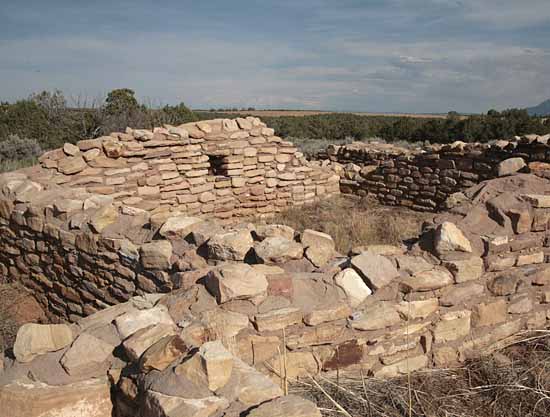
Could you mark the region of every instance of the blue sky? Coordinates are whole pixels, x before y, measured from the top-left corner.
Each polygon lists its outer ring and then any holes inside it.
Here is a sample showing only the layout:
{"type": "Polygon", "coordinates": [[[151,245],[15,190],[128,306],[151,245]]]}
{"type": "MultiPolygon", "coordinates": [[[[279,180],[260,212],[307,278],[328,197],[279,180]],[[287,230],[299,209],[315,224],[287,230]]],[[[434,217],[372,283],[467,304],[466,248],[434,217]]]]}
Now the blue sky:
{"type": "Polygon", "coordinates": [[[72,99],[98,99],[114,88],[132,87],[143,101],[158,104],[183,102],[195,108],[254,106],[258,108],[282,108],[398,112],[481,112],[493,108],[519,107],[537,104],[550,97],[550,0],[361,0],[194,1],[96,0],[89,2],[77,0],[3,0],[0,12],[0,100],[14,100],[44,89],[59,89],[72,99]]]}

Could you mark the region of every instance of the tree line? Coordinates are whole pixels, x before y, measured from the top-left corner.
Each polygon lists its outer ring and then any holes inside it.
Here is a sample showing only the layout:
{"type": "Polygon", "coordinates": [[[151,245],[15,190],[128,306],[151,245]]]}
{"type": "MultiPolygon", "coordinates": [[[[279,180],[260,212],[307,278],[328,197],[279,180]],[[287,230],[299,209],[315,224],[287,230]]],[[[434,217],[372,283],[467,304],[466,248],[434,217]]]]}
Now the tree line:
{"type": "MultiPolygon", "coordinates": [[[[188,122],[223,117],[231,118],[236,115],[216,111],[193,112],[184,103],[156,107],[138,102],[132,89],[123,88],[111,91],[100,103],[76,102],[70,104],[61,91],[42,92],[12,103],[0,102],[0,161],[34,157],[43,150],[59,147],[66,142],[74,143],[78,140],[106,135],[114,131],[124,131],[126,127],[151,129],[166,124],[176,125],[188,122]]],[[[469,142],[483,142],[531,133],[542,134],[550,133],[550,120],[530,115],[525,110],[511,109],[500,112],[492,110],[480,115],[463,116],[451,111],[446,118],[419,118],[399,116],[366,116],[347,113],[332,113],[304,116],[291,116],[263,117],[264,121],[281,137],[298,138],[301,142],[312,141],[336,142],[348,140],[363,140],[377,136],[390,142],[395,141],[446,143],[458,140],[469,142]]]]}

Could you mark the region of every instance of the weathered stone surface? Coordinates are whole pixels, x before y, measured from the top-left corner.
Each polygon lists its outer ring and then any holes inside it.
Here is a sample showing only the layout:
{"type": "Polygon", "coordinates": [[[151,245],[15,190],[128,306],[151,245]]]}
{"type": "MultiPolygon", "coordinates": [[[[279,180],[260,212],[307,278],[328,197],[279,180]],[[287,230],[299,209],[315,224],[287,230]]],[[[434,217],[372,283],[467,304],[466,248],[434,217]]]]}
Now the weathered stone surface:
{"type": "Polygon", "coordinates": [[[401,319],[395,306],[389,303],[380,303],[368,307],[359,315],[351,320],[351,327],[358,330],[366,330],[364,331],[383,329],[397,324],[401,322],[401,319]]]}
{"type": "Polygon", "coordinates": [[[97,377],[105,374],[111,363],[112,354],[115,346],[87,333],[81,333],[77,338],[61,359],[60,363],[69,375],[83,377],[97,377]]]}
{"type": "Polygon", "coordinates": [[[196,217],[180,216],[176,216],[168,219],[159,230],[160,235],[166,238],[174,238],[179,237],[184,238],[202,223],[204,222],[204,220],[196,217]]]}
{"type": "Polygon", "coordinates": [[[289,226],[276,224],[270,225],[261,225],[257,226],[254,232],[260,241],[268,237],[281,237],[290,241],[294,240],[295,230],[289,226]]]}
{"type": "Polygon", "coordinates": [[[382,288],[391,282],[395,278],[399,277],[399,273],[390,260],[381,255],[377,255],[367,251],[351,259],[351,264],[363,277],[372,290],[376,290],[382,288]]]}
{"type": "Polygon", "coordinates": [[[424,259],[420,257],[416,256],[401,255],[397,255],[395,258],[397,262],[399,270],[402,270],[412,275],[421,272],[431,270],[434,266],[424,259]]]}
{"type": "Polygon", "coordinates": [[[430,298],[432,299],[414,301],[404,302],[397,305],[396,308],[399,313],[406,318],[411,320],[421,318],[425,318],[438,310],[439,306],[439,302],[437,298],[430,298]]]}
{"type": "Polygon", "coordinates": [[[301,242],[306,250],[305,255],[315,266],[320,267],[325,266],[335,253],[335,244],[331,236],[325,233],[320,232],[308,229],[305,229],[301,235],[301,242]]]}
{"type": "Polygon", "coordinates": [[[281,264],[293,259],[302,259],[304,250],[301,244],[281,237],[276,236],[274,237],[266,237],[262,242],[258,243],[254,246],[254,251],[259,262],[266,264],[281,264]]]}
{"type": "Polygon", "coordinates": [[[95,378],[62,386],[52,386],[37,382],[26,381],[15,381],[0,387],[0,415],[8,417],[112,417],[113,407],[111,402],[110,385],[106,378],[95,378]],[[8,414],[3,414],[8,410],[8,414]]]}
{"type": "Polygon", "coordinates": [[[497,176],[501,177],[514,174],[524,168],[526,164],[523,158],[517,157],[513,157],[515,158],[510,158],[503,161],[498,164],[497,169],[497,176]]]}
{"type": "Polygon", "coordinates": [[[70,326],[63,324],[44,325],[32,323],[27,323],[20,327],[18,331],[15,343],[13,348],[14,354],[18,361],[23,363],[32,361],[36,356],[62,349],[72,343],[74,336],[70,326]]]}
{"type": "Polygon", "coordinates": [[[344,304],[340,304],[333,306],[329,305],[323,308],[314,310],[314,311],[307,313],[304,317],[304,323],[310,326],[316,326],[323,323],[343,319],[349,317],[352,313],[351,309],[348,305],[344,304]]]}
{"type": "Polygon", "coordinates": [[[205,342],[196,354],[192,357],[176,367],[175,374],[183,375],[198,386],[204,385],[208,387],[211,391],[215,391],[225,386],[230,379],[233,366],[233,357],[229,351],[224,347],[220,341],[205,342]]]}
{"type": "Polygon", "coordinates": [[[281,388],[275,384],[272,380],[255,369],[247,365],[239,359],[234,358],[232,373],[231,378],[224,388],[218,390],[217,394],[232,400],[237,400],[248,408],[255,406],[283,395],[281,388]]]}
{"type": "Polygon", "coordinates": [[[251,299],[258,302],[265,297],[268,286],[268,282],[265,275],[246,264],[227,264],[208,273],[205,283],[208,290],[217,300],[219,304],[238,299],[251,299]]]}
{"type": "Polygon", "coordinates": [[[368,296],[372,294],[372,290],[367,286],[359,274],[352,268],[346,268],[335,275],[334,280],[336,285],[343,289],[351,306],[355,307],[361,304],[368,296]]]}
{"type": "Polygon", "coordinates": [[[245,229],[213,235],[207,243],[209,257],[213,259],[224,260],[240,261],[244,260],[246,256],[253,246],[253,239],[249,230],[245,229]]]}
{"type": "Polygon", "coordinates": [[[171,317],[168,313],[165,308],[159,306],[149,309],[126,313],[120,316],[115,319],[115,324],[120,335],[124,340],[139,330],[153,325],[162,324],[170,326],[175,326],[175,325],[171,317]]]}
{"type": "Polygon", "coordinates": [[[155,391],[149,390],[146,394],[143,409],[143,417],[209,417],[214,415],[218,412],[227,408],[229,404],[224,398],[213,396],[197,399],[188,399],[175,396],[166,395],[155,391]]]}
{"type": "Polygon", "coordinates": [[[550,195],[542,195],[528,194],[521,196],[527,201],[533,205],[533,207],[540,208],[550,208],[550,195]]]}
{"type": "Polygon", "coordinates": [[[179,335],[173,335],[171,336],[165,336],[147,349],[141,356],[139,364],[140,369],[148,372],[154,369],[162,371],[178,358],[182,356],[188,352],[189,348],[179,335]]]}
{"type": "Polygon", "coordinates": [[[446,269],[436,268],[435,269],[418,273],[411,277],[404,279],[401,284],[404,290],[408,292],[418,292],[436,290],[447,286],[453,284],[454,281],[452,275],[446,269]]]}
{"type": "Polygon", "coordinates": [[[460,260],[445,261],[443,264],[453,275],[456,283],[460,283],[479,279],[483,273],[484,269],[483,259],[478,257],[473,257],[468,259],[460,260]]]}
{"type": "Polygon", "coordinates": [[[248,417],[321,417],[321,414],[315,404],[310,401],[295,395],[289,395],[287,396],[281,397],[266,403],[262,404],[258,407],[252,410],[248,415],[248,417]]]}
{"type": "Polygon", "coordinates": [[[171,265],[172,250],[172,244],[168,241],[161,240],[148,243],[142,245],[140,249],[141,262],[144,268],[161,270],[164,269],[169,269],[171,265]]]}
{"type": "Polygon", "coordinates": [[[159,323],[161,324],[155,324],[141,329],[134,333],[123,342],[123,346],[126,353],[129,358],[134,361],[137,361],[148,348],[164,337],[174,335],[176,331],[175,327],[172,325],[159,323]]]}
{"type": "Polygon", "coordinates": [[[291,307],[275,310],[265,313],[256,315],[255,318],[254,323],[259,332],[280,330],[287,327],[301,322],[302,320],[303,314],[300,309],[291,307]]]}
{"type": "Polygon", "coordinates": [[[474,322],[476,327],[485,326],[489,326],[506,321],[507,306],[505,299],[501,299],[496,301],[488,303],[481,303],[476,306],[474,318],[474,322]]]}
{"type": "Polygon", "coordinates": [[[490,281],[488,285],[488,289],[496,296],[502,296],[515,294],[521,278],[521,272],[510,272],[499,276],[490,281]]]}
{"type": "Polygon", "coordinates": [[[119,213],[118,209],[111,205],[106,205],[95,212],[91,217],[89,222],[90,226],[96,233],[100,233],[108,226],[116,222],[119,217],[119,213]]]}
{"type": "Polygon", "coordinates": [[[462,285],[455,285],[448,287],[444,289],[440,298],[440,303],[442,306],[449,307],[456,305],[462,302],[470,301],[474,298],[478,297],[484,293],[484,286],[477,283],[472,282],[462,285]]]}
{"type": "Polygon", "coordinates": [[[69,143],[65,143],[63,147],[63,151],[66,152],[64,153],[70,156],[74,156],[80,153],[80,151],[79,147],[74,145],[74,144],[69,143]]]}
{"type": "Polygon", "coordinates": [[[470,333],[471,323],[471,312],[467,310],[461,310],[443,314],[440,321],[436,323],[433,333],[434,337],[435,343],[444,343],[465,337],[470,333]]]}
{"type": "Polygon", "coordinates": [[[80,156],[75,156],[73,157],[67,157],[63,159],[58,162],[58,170],[62,173],[66,175],[72,175],[80,172],[87,168],[88,166],[84,159],[80,156]]]}
{"type": "Polygon", "coordinates": [[[472,252],[472,247],[470,241],[465,237],[463,233],[454,223],[448,222],[444,222],[436,228],[434,246],[436,250],[439,254],[451,251],[472,252]]]}
{"type": "Polygon", "coordinates": [[[396,377],[402,375],[406,375],[410,373],[427,367],[429,362],[426,355],[420,355],[405,359],[401,361],[388,366],[385,366],[374,372],[374,376],[377,378],[385,378],[396,377]]]}

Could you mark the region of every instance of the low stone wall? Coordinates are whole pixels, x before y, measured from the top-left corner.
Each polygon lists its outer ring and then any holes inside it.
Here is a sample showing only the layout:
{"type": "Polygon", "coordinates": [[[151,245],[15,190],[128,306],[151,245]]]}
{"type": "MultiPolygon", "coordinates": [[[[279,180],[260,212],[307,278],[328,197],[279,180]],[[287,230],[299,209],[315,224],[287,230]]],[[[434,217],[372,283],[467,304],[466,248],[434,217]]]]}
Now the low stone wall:
{"type": "Polygon", "coordinates": [[[549,169],[543,164],[550,161],[550,147],[548,143],[548,135],[541,137],[531,135],[515,141],[500,141],[492,145],[457,143],[445,146],[434,146],[428,149],[416,149],[410,150],[389,145],[356,143],[350,145],[329,147],[326,152],[330,161],[340,164],[335,169],[341,176],[341,192],[362,195],[373,195],[384,204],[405,206],[422,211],[437,211],[443,208],[445,200],[454,193],[462,191],[482,181],[513,173],[524,168],[526,163],[534,162],[532,172],[549,169]]]}
{"type": "Polygon", "coordinates": [[[220,219],[273,214],[290,206],[311,202],[320,197],[338,193],[338,178],[330,170],[311,167],[294,145],[274,135],[274,130],[269,128],[256,117],[231,119],[219,119],[149,130],[127,129],[125,133],[115,133],[100,138],[80,141],[76,145],[66,144],[63,148],[48,152],[40,158],[41,171],[32,175],[33,179],[45,185],[54,183],[66,187],[80,187],[90,193],[111,196],[118,205],[125,205],[156,213],[162,211],[182,212],[191,215],[203,215],[220,219]]]}
{"type": "Polygon", "coordinates": [[[464,192],[464,200],[426,224],[419,240],[402,247],[378,245],[355,249],[348,255],[337,254],[332,237],[312,230],[296,231],[285,225],[237,225],[224,227],[204,219],[179,215],[162,218],[147,212],[143,223],[143,213],[121,214],[110,205],[96,207],[97,195],[85,200],[88,210],[60,213],[38,185],[16,174],[3,186],[13,198],[0,199],[2,275],[10,274],[31,287],[53,316],[74,321],[73,325],[28,325],[19,332],[13,354],[3,359],[5,369],[0,375],[0,404],[27,416],[29,397],[38,403],[34,409],[60,410],[71,405],[46,402],[53,395],[73,401],[79,392],[91,403],[102,404],[104,414],[81,414],[85,416],[109,415],[111,387],[117,416],[162,416],[179,407],[198,413],[234,412],[266,417],[287,403],[293,406],[280,414],[290,416],[303,406],[309,411],[296,415],[319,416],[314,406],[297,398],[283,396],[286,381],[323,372],[362,370],[363,374],[389,378],[429,367],[452,366],[478,355],[525,331],[550,327],[550,184],[545,178],[524,174],[490,180],[464,192]],[[81,225],[77,232],[71,231],[71,223],[81,225]],[[135,242],[121,236],[132,232],[135,242]],[[161,290],[168,294],[147,294],[161,290]]]}

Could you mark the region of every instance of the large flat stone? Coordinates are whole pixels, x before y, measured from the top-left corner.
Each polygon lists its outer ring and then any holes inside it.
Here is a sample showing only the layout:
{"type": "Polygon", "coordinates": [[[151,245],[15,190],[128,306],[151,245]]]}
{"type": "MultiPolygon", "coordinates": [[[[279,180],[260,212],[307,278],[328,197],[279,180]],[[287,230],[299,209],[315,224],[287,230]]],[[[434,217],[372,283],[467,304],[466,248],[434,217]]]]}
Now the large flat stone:
{"type": "Polygon", "coordinates": [[[376,290],[382,288],[391,282],[395,278],[399,277],[399,273],[390,260],[383,256],[372,253],[368,251],[351,258],[351,264],[358,273],[362,275],[371,289],[376,290]]]}
{"type": "Polygon", "coordinates": [[[268,282],[265,275],[246,264],[227,264],[217,269],[210,271],[206,278],[206,286],[209,292],[217,299],[218,303],[223,303],[237,299],[250,299],[260,301],[258,297],[265,297],[268,287],[268,282]]]}
{"type": "Polygon", "coordinates": [[[61,386],[52,386],[37,382],[31,382],[27,380],[23,382],[16,381],[0,387],[0,415],[7,417],[111,417],[113,410],[111,401],[110,384],[106,378],[96,378],[88,380],[61,386]]]}
{"type": "Polygon", "coordinates": [[[15,343],[13,348],[15,356],[19,362],[30,362],[38,355],[56,351],[62,349],[72,343],[74,339],[73,332],[69,325],[62,324],[46,325],[31,323],[27,323],[20,327],[18,331],[15,343]]]}

